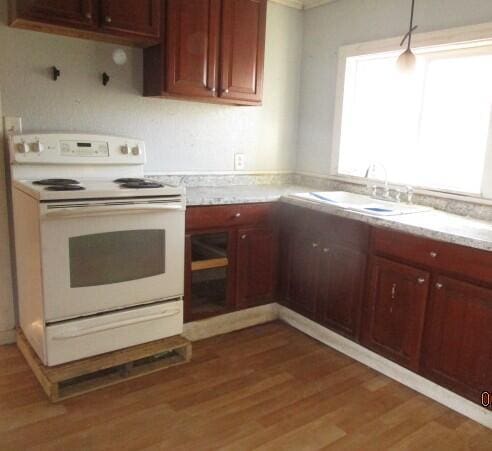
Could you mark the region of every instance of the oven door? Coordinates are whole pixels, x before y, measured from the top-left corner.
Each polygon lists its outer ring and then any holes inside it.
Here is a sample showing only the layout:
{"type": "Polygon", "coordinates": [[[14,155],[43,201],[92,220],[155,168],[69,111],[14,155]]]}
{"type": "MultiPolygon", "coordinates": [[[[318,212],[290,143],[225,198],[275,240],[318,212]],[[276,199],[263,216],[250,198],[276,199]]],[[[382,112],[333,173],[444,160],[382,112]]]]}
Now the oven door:
{"type": "Polygon", "coordinates": [[[182,297],[184,289],[184,250],[185,210],[181,203],[168,203],[155,201],[115,202],[102,203],[43,205],[41,213],[42,262],[45,317],[48,323],[85,315],[91,315],[99,312],[125,308],[135,305],[182,297]]]}

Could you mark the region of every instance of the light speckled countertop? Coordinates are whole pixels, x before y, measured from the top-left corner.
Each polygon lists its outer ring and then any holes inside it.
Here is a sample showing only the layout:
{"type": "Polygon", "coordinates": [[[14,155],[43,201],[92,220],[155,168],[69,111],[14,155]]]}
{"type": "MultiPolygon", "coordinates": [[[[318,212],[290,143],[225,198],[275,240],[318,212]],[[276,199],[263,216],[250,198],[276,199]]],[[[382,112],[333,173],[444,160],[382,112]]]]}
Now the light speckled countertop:
{"type": "Polygon", "coordinates": [[[489,251],[492,251],[492,223],[451,214],[436,210],[412,214],[388,217],[377,217],[357,212],[346,210],[326,204],[295,198],[286,197],[291,194],[312,191],[313,188],[291,185],[247,185],[241,186],[232,185],[228,186],[206,187],[193,187],[187,188],[187,206],[232,204],[281,201],[286,203],[361,221],[376,226],[385,227],[425,237],[489,251]]]}

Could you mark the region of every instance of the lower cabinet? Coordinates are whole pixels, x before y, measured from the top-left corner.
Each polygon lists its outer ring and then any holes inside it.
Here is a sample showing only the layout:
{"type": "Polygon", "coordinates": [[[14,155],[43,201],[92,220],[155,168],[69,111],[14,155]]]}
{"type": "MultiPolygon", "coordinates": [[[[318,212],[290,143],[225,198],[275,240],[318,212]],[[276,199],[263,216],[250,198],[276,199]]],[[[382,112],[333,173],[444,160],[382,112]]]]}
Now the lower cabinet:
{"type": "Polygon", "coordinates": [[[428,295],[430,276],[428,272],[381,258],[374,257],[370,265],[370,281],[362,334],[362,340],[365,345],[382,355],[400,364],[413,370],[418,370],[426,304],[428,295]]]}
{"type": "Polygon", "coordinates": [[[349,247],[334,244],[321,247],[321,256],[319,270],[319,280],[316,300],[317,310],[317,320],[322,324],[350,338],[356,338],[360,319],[361,304],[364,291],[367,255],[360,251],[349,247]]]}
{"type": "Polygon", "coordinates": [[[492,289],[487,289],[446,277],[438,276],[432,288],[427,314],[422,357],[423,374],[434,381],[468,397],[476,402],[480,401],[481,392],[492,391],[492,289]]]}
{"type": "Polygon", "coordinates": [[[275,207],[270,204],[241,205],[198,207],[191,207],[187,210],[186,227],[185,296],[185,321],[191,321],[218,315],[275,301],[277,284],[278,246],[278,238],[275,220],[275,207]]]}
{"type": "Polygon", "coordinates": [[[277,280],[278,236],[276,229],[271,227],[257,227],[257,228],[238,229],[237,252],[237,260],[236,269],[237,273],[236,294],[236,306],[239,308],[245,308],[252,307],[267,302],[271,302],[274,298],[276,290],[277,280]]]}

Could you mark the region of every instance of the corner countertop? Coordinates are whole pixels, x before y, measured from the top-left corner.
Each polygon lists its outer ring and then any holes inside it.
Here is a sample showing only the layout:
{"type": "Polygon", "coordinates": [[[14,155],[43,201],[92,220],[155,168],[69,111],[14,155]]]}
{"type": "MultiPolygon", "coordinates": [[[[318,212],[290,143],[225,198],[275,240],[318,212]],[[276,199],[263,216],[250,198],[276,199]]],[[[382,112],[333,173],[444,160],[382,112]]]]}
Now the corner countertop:
{"type": "Polygon", "coordinates": [[[292,185],[231,185],[215,187],[193,187],[187,188],[187,206],[199,206],[282,201],[282,202],[364,222],[375,226],[388,228],[429,238],[488,251],[492,251],[492,223],[456,215],[437,210],[389,217],[378,217],[339,208],[330,205],[297,198],[287,197],[295,193],[310,192],[314,188],[292,185]]]}

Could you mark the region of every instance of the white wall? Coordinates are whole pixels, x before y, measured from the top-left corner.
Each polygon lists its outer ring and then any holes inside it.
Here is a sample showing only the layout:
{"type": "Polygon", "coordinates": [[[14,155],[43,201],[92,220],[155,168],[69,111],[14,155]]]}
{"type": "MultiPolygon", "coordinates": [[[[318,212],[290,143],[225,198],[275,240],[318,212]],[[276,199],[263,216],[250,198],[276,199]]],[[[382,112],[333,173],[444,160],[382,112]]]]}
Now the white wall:
{"type": "Polygon", "coordinates": [[[14,326],[14,315],[10,263],[10,246],[8,229],[7,204],[4,163],[4,143],[2,113],[2,100],[0,95],[0,344],[12,338],[11,334],[4,332],[11,330],[14,326]]]}
{"type": "MultiPolygon", "coordinates": [[[[340,46],[403,35],[408,28],[411,0],[339,0],[333,3],[317,8],[304,11],[304,40],[301,85],[300,124],[297,163],[296,167],[298,171],[322,174],[328,174],[333,131],[334,105],[338,51],[340,46]]],[[[431,31],[492,21],[492,0],[416,0],[415,23],[419,26],[418,31],[431,31]]]]}
{"type": "Polygon", "coordinates": [[[0,1],[0,89],[3,95],[5,115],[24,117],[24,131],[39,130],[79,130],[137,137],[145,140],[148,148],[148,160],[147,171],[222,171],[233,170],[234,152],[246,153],[246,169],[250,171],[277,171],[294,169],[297,135],[298,98],[302,41],[302,12],[276,3],[268,3],[264,102],[262,107],[236,107],[146,98],[142,97],[142,50],[128,49],[129,63],[121,69],[111,61],[112,45],[15,29],[6,26],[7,14],[7,1],[0,1]],[[62,77],[56,82],[51,81],[49,69],[54,64],[62,70],[62,77]],[[112,77],[110,84],[104,88],[100,82],[100,74],[106,70],[112,77]]]}

